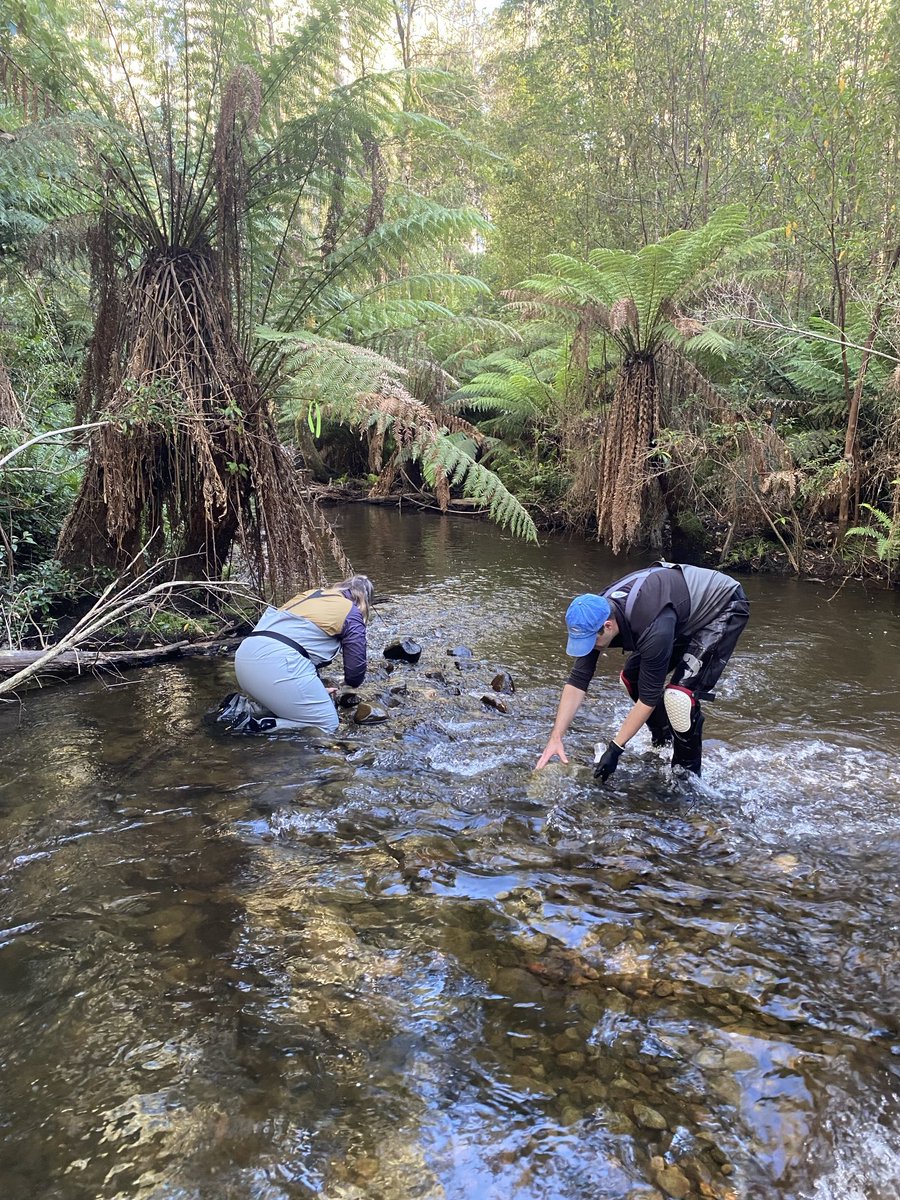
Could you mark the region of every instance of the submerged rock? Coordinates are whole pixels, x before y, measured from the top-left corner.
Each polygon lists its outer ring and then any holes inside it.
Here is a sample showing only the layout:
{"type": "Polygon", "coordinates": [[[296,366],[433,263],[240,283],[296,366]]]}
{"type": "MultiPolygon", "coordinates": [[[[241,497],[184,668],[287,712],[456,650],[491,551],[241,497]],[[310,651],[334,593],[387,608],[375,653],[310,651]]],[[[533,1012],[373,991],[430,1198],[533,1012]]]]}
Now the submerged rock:
{"type": "Polygon", "coordinates": [[[354,714],[353,719],[356,724],[372,724],[382,722],[388,719],[388,714],[384,710],[361,701],[356,708],[354,714]]]}
{"type": "Polygon", "coordinates": [[[486,694],[481,697],[481,702],[487,707],[492,708],[501,713],[508,713],[509,709],[507,704],[504,700],[497,696],[492,694],[486,694]]]}
{"type": "Polygon", "coordinates": [[[465,646],[460,645],[447,650],[447,655],[457,659],[468,660],[472,659],[474,656],[472,650],[465,646]]]}
{"type": "Polygon", "coordinates": [[[657,1172],[655,1176],[655,1181],[658,1187],[668,1196],[676,1200],[685,1200],[692,1192],[691,1182],[680,1168],[674,1165],[665,1167],[657,1172]]]}
{"type": "Polygon", "coordinates": [[[668,1124],[664,1116],[656,1110],[645,1104],[636,1101],[632,1106],[632,1113],[637,1124],[646,1129],[665,1131],[668,1124]]]}
{"type": "Polygon", "coordinates": [[[525,964],[526,970],[540,979],[548,983],[579,987],[598,980],[600,974],[576,952],[564,947],[552,949],[544,958],[525,964]]]}
{"type": "Polygon", "coordinates": [[[383,655],[387,660],[404,661],[414,664],[418,662],[422,652],[422,647],[417,643],[409,639],[390,642],[383,650],[383,655]]]}

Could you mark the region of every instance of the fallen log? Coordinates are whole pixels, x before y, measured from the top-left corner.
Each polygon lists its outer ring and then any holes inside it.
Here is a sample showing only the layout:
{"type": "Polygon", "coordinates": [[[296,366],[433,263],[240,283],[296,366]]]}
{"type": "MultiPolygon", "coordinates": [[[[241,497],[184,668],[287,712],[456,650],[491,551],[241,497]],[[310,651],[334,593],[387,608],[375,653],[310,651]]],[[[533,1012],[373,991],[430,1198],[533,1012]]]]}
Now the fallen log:
{"type": "MultiPolygon", "coordinates": [[[[240,644],[240,638],[212,639],[195,642],[184,641],[140,650],[105,651],[96,649],[79,649],[62,652],[46,663],[46,667],[34,677],[46,682],[49,677],[80,675],[93,671],[114,671],[151,665],[167,660],[231,652],[240,644]]],[[[43,650],[0,650],[0,678],[13,675],[29,667],[47,653],[43,650]]]]}

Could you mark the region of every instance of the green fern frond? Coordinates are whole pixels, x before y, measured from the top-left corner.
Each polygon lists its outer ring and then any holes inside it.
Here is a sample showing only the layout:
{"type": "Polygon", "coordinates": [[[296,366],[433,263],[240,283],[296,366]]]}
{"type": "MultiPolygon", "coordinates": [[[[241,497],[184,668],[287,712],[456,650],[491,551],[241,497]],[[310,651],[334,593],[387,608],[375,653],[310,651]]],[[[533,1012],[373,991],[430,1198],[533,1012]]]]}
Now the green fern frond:
{"type": "Polygon", "coordinates": [[[712,327],[708,327],[700,333],[686,340],[684,344],[684,351],[691,356],[703,355],[716,356],[724,359],[734,351],[735,345],[734,341],[712,327]]]}
{"type": "Polygon", "coordinates": [[[451,486],[459,487],[466,498],[476,500],[485,506],[491,519],[502,528],[508,528],[513,535],[535,544],[538,540],[537,530],[532,519],[522,504],[505,486],[497,475],[482,464],[477,462],[450,438],[445,435],[440,435],[426,447],[417,445],[417,456],[433,469],[437,466],[442,470],[451,486]]]}

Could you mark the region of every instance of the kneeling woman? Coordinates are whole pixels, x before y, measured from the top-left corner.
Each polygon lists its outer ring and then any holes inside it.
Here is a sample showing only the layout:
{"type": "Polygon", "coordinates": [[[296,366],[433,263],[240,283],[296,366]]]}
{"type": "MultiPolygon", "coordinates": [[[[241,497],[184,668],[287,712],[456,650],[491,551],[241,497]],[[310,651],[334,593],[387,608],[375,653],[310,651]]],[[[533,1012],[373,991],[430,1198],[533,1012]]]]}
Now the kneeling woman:
{"type": "Polygon", "coordinates": [[[315,589],[301,593],[279,608],[268,607],[256,626],[240,645],[235,655],[235,670],[240,687],[279,720],[263,727],[314,727],[331,733],[339,727],[335,705],[318,676],[318,668],[332,661],[340,649],[342,653],[345,683],[353,688],[364,681],[367,663],[367,642],[366,627],[374,588],[366,576],[358,575],[324,589],[315,589]]]}

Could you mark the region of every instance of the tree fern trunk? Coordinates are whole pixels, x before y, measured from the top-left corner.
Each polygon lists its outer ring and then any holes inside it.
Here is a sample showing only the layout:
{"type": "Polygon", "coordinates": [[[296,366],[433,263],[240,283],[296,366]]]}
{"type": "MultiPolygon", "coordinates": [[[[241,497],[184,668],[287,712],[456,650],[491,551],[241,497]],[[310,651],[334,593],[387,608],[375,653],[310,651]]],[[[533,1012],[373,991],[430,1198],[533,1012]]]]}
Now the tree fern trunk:
{"type": "Polygon", "coordinates": [[[863,389],[873,346],[880,328],[880,322],[887,285],[900,259],[900,245],[893,252],[887,268],[882,291],[873,313],[870,327],[848,408],[840,496],[838,527],[838,540],[842,541],[846,533],[850,519],[850,501],[851,489],[858,499],[859,474],[858,435],[859,414],[863,389]]]}
{"type": "Polygon", "coordinates": [[[659,393],[655,361],[652,355],[625,361],[619,373],[609,416],[603,435],[597,498],[598,537],[609,542],[615,554],[637,542],[644,510],[643,499],[648,477],[648,457],[659,419],[659,393]]]}

